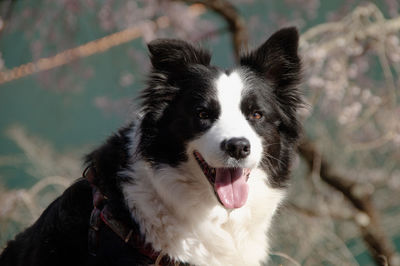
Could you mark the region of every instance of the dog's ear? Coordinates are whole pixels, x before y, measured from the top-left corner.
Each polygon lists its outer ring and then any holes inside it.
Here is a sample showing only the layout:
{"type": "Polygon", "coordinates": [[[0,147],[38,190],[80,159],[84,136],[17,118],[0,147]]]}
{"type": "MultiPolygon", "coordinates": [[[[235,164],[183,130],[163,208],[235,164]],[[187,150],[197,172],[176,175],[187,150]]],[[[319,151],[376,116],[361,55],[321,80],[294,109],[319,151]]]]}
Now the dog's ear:
{"type": "Polygon", "coordinates": [[[299,57],[297,52],[298,48],[299,36],[297,29],[293,27],[282,29],[273,34],[265,43],[255,50],[241,57],[240,61],[241,65],[249,67],[256,71],[268,80],[272,85],[276,89],[287,87],[298,83],[300,79],[301,65],[299,57]]]}
{"type": "Polygon", "coordinates": [[[187,66],[191,64],[196,64],[209,65],[211,57],[209,53],[206,51],[196,47],[184,41],[173,39],[157,39],[148,43],[148,50],[149,48],[151,62],[153,66],[156,70],[165,71],[173,71],[187,66]]]}

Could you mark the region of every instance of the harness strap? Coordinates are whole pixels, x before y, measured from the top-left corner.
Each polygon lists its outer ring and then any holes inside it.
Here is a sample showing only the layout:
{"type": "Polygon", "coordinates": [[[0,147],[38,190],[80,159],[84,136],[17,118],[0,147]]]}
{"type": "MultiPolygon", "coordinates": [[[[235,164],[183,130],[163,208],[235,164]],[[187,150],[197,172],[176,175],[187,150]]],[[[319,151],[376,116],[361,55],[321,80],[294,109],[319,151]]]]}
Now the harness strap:
{"type": "Polygon", "coordinates": [[[92,186],[93,202],[94,207],[90,216],[88,238],[88,246],[89,254],[96,257],[96,252],[99,245],[99,231],[101,227],[101,223],[103,223],[107,226],[127,244],[140,251],[140,253],[154,261],[154,265],[159,266],[171,266],[188,265],[170,259],[169,255],[155,251],[150,243],[146,243],[144,238],[138,226],[129,226],[113,217],[112,213],[107,203],[107,198],[94,183],[96,172],[94,167],[88,166],[83,173],[83,177],[87,179],[92,186]]]}
{"type": "Polygon", "coordinates": [[[99,218],[100,216],[100,210],[96,208],[95,207],[92,211],[90,218],[89,224],[88,239],[88,251],[90,255],[95,256],[96,256],[96,252],[99,244],[99,237],[98,237],[101,221],[99,218]]]}

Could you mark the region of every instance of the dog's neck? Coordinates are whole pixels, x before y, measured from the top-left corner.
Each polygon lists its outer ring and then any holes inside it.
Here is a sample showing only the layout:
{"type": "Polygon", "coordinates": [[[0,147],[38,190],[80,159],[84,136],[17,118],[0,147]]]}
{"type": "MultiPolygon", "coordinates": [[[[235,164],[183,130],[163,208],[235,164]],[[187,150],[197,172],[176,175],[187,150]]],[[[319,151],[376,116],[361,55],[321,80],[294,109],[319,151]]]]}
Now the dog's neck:
{"type": "Polygon", "coordinates": [[[137,160],[131,167],[132,171],[124,171],[124,175],[131,176],[134,182],[123,186],[123,193],[132,215],[139,224],[142,232],[155,250],[166,253],[175,260],[197,265],[258,265],[261,260],[265,259],[268,248],[266,233],[269,227],[273,214],[283,195],[282,191],[269,188],[265,182],[266,176],[261,170],[255,169],[249,182],[249,186],[263,191],[249,196],[249,202],[241,209],[229,210],[225,209],[217,200],[201,171],[194,167],[195,162],[189,161],[180,167],[174,168],[166,166],[154,168],[144,160],[137,160]]]}

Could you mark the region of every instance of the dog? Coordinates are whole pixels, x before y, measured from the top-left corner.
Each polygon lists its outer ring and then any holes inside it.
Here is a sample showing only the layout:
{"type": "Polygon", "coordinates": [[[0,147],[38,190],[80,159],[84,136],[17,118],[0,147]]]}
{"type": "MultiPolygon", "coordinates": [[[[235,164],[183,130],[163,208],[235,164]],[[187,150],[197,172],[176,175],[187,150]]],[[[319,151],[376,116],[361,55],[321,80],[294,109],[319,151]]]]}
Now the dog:
{"type": "Polygon", "coordinates": [[[88,170],[48,207],[34,224],[10,241],[0,257],[1,265],[162,265],[259,265],[267,260],[269,247],[268,234],[273,216],[285,196],[289,181],[290,167],[301,131],[297,113],[302,104],[302,98],[298,88],[301,74],[301,63],[298,54],[298,30],[292,27],[279,30],[259,47],[241,56],[239,65],[227,71],[210,64],[211,57],[208,51],[181,40],[160,39],[149,42],[148,47],[152,66],[146,87],[140,95],[140,108],[132,122],[113,135],[102,145],[87,156],[88,170]]]}

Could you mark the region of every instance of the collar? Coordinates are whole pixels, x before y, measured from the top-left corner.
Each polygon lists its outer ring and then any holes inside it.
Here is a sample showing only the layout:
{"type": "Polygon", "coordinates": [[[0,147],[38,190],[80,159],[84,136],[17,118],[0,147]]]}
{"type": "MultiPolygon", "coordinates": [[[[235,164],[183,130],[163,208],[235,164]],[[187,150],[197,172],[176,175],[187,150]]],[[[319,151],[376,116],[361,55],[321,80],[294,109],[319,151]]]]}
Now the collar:
{"type": "Polygon", "coordinates": [[[83,177],[87,179],[92,188],[93,200],[93,205],[94,207],[91,213],[89,225],[88,242],[88,248],[89,252],[92,256],[96,256],[96,251],[99,240],[99,231],[101,228],[101,223],[103,223],[107,226],[127,244],[134,248],[154,262],[154,265],[159,266],[168,266],[187,265],[170,259],[168,255],[162,252],[155,251],[150,243],[146,243],[144,236],[141,232],[138,224],[134,223],[134,226],[130,225],[130,226],[125,223],[114,218],[110,208],[107,204],[108,197],[101,192],[99,188],[95,184],[96,174],[96,170],[93,165],[89,165],[83,172],[83,177]]]}

